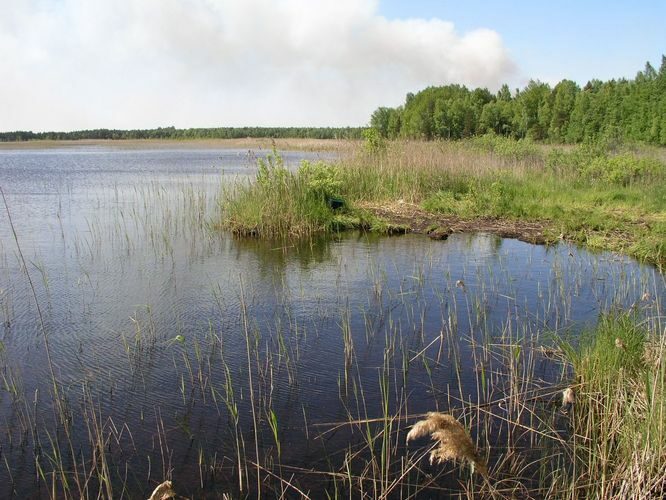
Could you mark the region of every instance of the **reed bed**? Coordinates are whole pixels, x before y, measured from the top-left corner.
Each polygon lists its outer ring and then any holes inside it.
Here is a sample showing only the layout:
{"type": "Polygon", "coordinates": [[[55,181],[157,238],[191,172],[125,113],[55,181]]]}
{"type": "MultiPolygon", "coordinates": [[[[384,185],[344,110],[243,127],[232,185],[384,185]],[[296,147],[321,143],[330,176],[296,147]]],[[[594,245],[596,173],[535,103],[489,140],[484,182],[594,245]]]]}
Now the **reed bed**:
{"type": "MultiPolygon", "coordinates": [[[[35,409],[39,403],[24,393],[11,361],[2,357],[5,391],[13,396],[16,417],[13,445],[39,451],[35,458],[39,484],[48,489],[45,496],[56,498],[122,497],[135,495],[139,483],[146,498],[162,481],[170,481],[171,492],[188,498],[200,496],[261,497],[290,496],[300,497],[409,498],[420,495],[435,496],[509,498],[520,496],[559,498],[656,498],[664,492],[664,382],[666,346],[660,304],[646,295],[631,314],[608,314],[577,341],[564,342],[562,334],[544,332],[520,323],[509,314],[499,329],[484,328],[487,297],[498,293],[490,282],[475,284],[452,279],[441,297],[441,333],[428,336],[424,324],[427,304],[410,300],[425,288],[427,270],[414,269],[415,281],[392,291],[379,269],[371,295],[388,309],[363,312],[347,302],[333,316],[339,330],[338,398],[342,419],[323,423],[315,408],[302,407],[300,423],[293,423],[295,412],[283,411],[280,393],[293,393],[288,402],[309,389],[299,374],[310,343],[316,342],[318,320],[306,323],[288,308],[267,321],[253,316],[252,288],[240,284],[240,319],[244,356],[236,359],[229,350],[228,324],[222,323],[197,337],[165,338],[148,309],[131,316],[131,330],[117,346],[127,351],[127,370],[138,385],[154,371],[154,359],[172,359],[178,412],[175,419],[157,403],[146,408],[145,423],[121,421],[107,413],[110,396],[87,380],[65,391],[72,428],[86,429],[83,437],[47,421],[35,409]],[[215,408],[226,429],[218,448],[209,446],[210,422],[198,430],[191,419],[201,405],[215,408]],[[422,380],[426,376],[432,412],[414,413],[413,380],[422,380]],[[187,436],[195,452],[183,461],[173,452],[178,436],[187,436]],[[363,366],[369,350],[380,350],[383,362],[377,367],[363,366]],[[149,460],[148,477],[134,477],[130,464],[149,460]],[[312,457],[305,466],[297,450],[304,450],[312,457]],[[192,491],[191,477],[199,477],[199,489],[192,491]],[[419,438],[433,435],[433,445],[419,438]],[[458,325],[467,315],[468,328],[458,325]]],[[[211,318],[211,324],[234,315],[220,302],[220,318],[211,318]]]]}
{"type": "MultiPolygon", "coordinates": [[[[336,253],[336,242],[299,239],[288,241],[222,240],[209,222],[217,207],[211,195],[185,183],[171,193],[156,183],[129,189],[134,203],[110,203],[109,221],[88,219],[85,235],[64,235],[74,256],[69,274],[84,291],[81,312],[96,311],[91,298],[102,289],[90,267],[110,268],[109,254],[124,261],[136,257],[138,272],[150,276],[152,265],[169,270],[159,278],[159,293],[127,306],[125,320],[109,334],[103,349],[49,328],[49,315],[44,327],[56,353],[71,342],[82,342],[71,359],[55,359],[54,385],[27,386],[21,378],[27,368],[0,345],[0,405],[8,423],[2,427],[2,459],[8,497],[30,491],[47,498],[147,498],[168,488],[171,496],[245,498],[412,498],[416,497],[491,498],[657,498],[664,493],[664,319],[660,274],[627,274],[626,261],[606,262],[614,256],[577,258],[557,249],[542,288],[535,290],[536,302],[519,299],[523,283],[536,278],[528,255],[521,264],[529,270],[515,278],[500,257],[497,266],[476,260],[502,243],[487,237],[482,246],[469,245],[476,257],[459,265],[440,265],[431,246],[399,261],[381,260],[374,252],[355,266],[349,256],[336,253]],[[197,288],[197,316],[187,316],[179,298],[167,312],[158,308],[161,297],[188,286],[197,288]],[[225,245],[251,260],[245,276],[205,259],[225,245]],[[577,337],[576,300],[585,289],[596,297],[592,308],[602,314],[577,337]],[[208,282],[189,283],[191,270],[204,262],[208,282]],[[311,286],[318,273],[329,273],[321,290],[311,286]],[[260,308],[262,294],[275,298],[273,308],[260,308]],[[325,373],[310,369],[326,362],[325,373]],[[366,283],[360,295],[352,283],[366,283]],[[71,361],[70,372],[57,366],[71,361]]],[[[385,151],[359,151],[346,165],[310,167],[286,181],[279,163],[266,165],[267,182],[295,183],[326,215],[362,218],[351,206],[338,213],[327,202],[340,195],[350,204],[366,200],[405,199],[423,203],[436,192],[517,168],[515,176],[550,176],[542,148],[526,144],[509,153],[483,143],[404,143],[387,145],[385,151]],[[362,186],[364,164],[383,168],[390,182],[362,186]]],[[[51,312],[59,297],[49,292],[49,268],[23,264],[18,271],[41,277],[34,295],[51,312]]],[[[1,296],[6,322],[17,323],[11,304],[29,296],[14,282],[1,296]]],[[[3,249],[3,266],[15,262],[8,244],[3,249]]]]}
{"type": "MultiPolygon", "coordinates": [[[[560,149],[540,146],[527,142],[488,137],[462,142],[390,142],[374,148],[362,147],[335,167],[333,193],[348,202],[351,213],[366,202],[421,204],[427,211],[467,218],[492,217],[541,221],[553,240],[562,238],[584,243],[593,248],[616,249],[663,266],[666,235],[663,196],[666,174],[664,163],[654,152],[632,149],[606,150],[602,144],[560,149]]],[[[598,396],[598,373],[584,368],[594,363],[584,341],[578,347],[559,348],[556,362],[562,375],[559,385],[541,384],[535,372],[537,338],[528,343],[512,334],[495,344],[486,344],[478,355],[482,369],[478,381],[476,402],[466,401],[461,384],[455,397],[447,389],[447,401],[464,420],[471,419],[476,437],[483,437],[494,481],[478,483],[468,475],[464,488],[471,496],[478,494],[501,497],[525,494],[563,498],[585,496],[599,497],[648,496],[663,492],[663,462],[663,431],[663,367],[642,365],[632,384],[635,391],[639,380],[650,381],[648,393],[657,398],[638,405],[650,415],[632,416],[633,421],[661,422],[648,424],[655,441],[642,441],[642,451],[610,449],[598,441],[613,438],[604,426],[623,420],[617,406],[604,403],[587,409],[598,396]],[[640,457],[652,457],[635,482],[630,476],[640,457]],[[594,481],[595,474],[608,475],[608,467],[612,467],[612,484],[594,481]],[[494,370],[482,365],[495,360],[494,370]]],[[[423,480],[416,462],[404,461],[399,438],[407,411],[403,408],[397,413],[386,412],[382,420],[350,411],[349,424],[365,437],[363,447],[346,452],[340,490],[370,497],[405,496],[433,484],[423,480]]],[[[465,441],[459,454],[445,447],[453,438],[432,429],[439,444],[428,451],[433,459],[466,457],[482,468],[483,461],[473,452],[473,443],[465,441]]],[[[621,315],[603,319],[590,337],[601,343],[608,327],[628,336],[635,324],[621,315]]],[[[622,394],[623,368],[614,365],[619,383],[604,382],[604,394],[622,394]]],[[[347,364],[353,366],[355,353],[348,327],[343,329],[347,364]]],[[[356,409],[366,407],[364,392],[352,383],[356,409]]],[[[455,436],[466,436],[457,419],[450,417],[455,436]]],[[[394,394],[392,402],[407,406],[407,394],[394,394]]],[[[664,339],[659,327],[650,330],[652,338],[664,339]]],[[[349,375],[344,375],[345,396],[349,396],[349,375]]],[[[316,229],[328,231],[336,226],[321,225],[316,229]]],[[[627,441],[635,444],[638,431],[627,441]]],[[[434,412],[422,422],[432,422],[434,412]]],[[[636,408],[636,404],[625,404],[624,408],[636,408]]]]}
{"type": "Polygon", "coordinates": [[[306,172],[270,168],[276,179],[270,183],[244,184],[227,193],[223,205],[222,225],[237,234],[272,238],[309,235],[318,232],[338,231],[350,228],[385,229],[372,212],[362,209],[370,203],[392,207],[405,203],[419,205],[434,217],[445,215],[470,220],[481,218],[528,221],[542,224],[546,241],[553,242],[563,238],[597,249],[618,251],[661,266],[666,262],[666,217],[664,199],[666,195],[666,165],[659,150],[606,144],[591,144],[562,148],[487,136],[464,141],[397,141],[370,145],[358,143],[356,151],[348,151],[338,163],[317,166],[328,175],[326,187],[315,196],[306,172]],[[332,198],[343,200],[346,208],[335,211],[326,201],[332,198]]]}
{"type": "Polygon", "coordinates": [[[660,498],[666,495],[666,421],[665,378],[666,331],[649,330],[637,324],[632,315],[615,313],[603,318],[594,333],[583,336],[579,348],[566,347],[578,387],[576,401],[572,406],[571,431],[576,442],[570,466],[581,478],[570,489],[571,497],[581,494],[592,494],[601,498],[660,498]],[[594,485],[586,486],[585,481],[594,480],[594,485]]]}

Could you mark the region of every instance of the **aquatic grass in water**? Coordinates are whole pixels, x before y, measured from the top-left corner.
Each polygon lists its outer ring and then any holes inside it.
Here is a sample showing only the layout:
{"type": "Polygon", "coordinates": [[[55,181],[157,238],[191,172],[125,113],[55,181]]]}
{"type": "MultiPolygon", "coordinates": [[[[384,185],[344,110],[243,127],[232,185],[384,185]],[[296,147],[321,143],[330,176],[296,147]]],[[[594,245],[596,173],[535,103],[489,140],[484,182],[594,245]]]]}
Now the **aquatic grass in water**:
{"type": "Polygon", "coordinates": [[[295,171],[284,166],[280,153],[274,150],[264,159],[258,159],[257,176],[252,182],[239,181],[224,191],[221,204],[222,227],[237,236],[282,239],[311,236],[318,233],[335,232],[351,229],[364,229],[386,234],[401,233],[406,230],[399,225],[387,223],[366,212],[352,209],[340,195],[342,184],[338,167],[320,161],[315,163],[304,160],[295,171]]]}
{"type": "Polygon", "coordinates": [[[631,314],[614,312],[603,317],[596,329],[583,335],[579,347],[566,346],[577,386],[577,395],[571,420],[572,430],[576,437],[572,452],[574,463],[573,473],[598,478],[594,485],[578,484],[576,480],[561,485],[563,489],[569,487],[572,493],[609,498],[658,498],[666,495],[666,357],[666,330],[650,330],[641,325],[637,318],[631,314]]]}
{"type": "MultiPolygon", "coordinates": [[[[219,178],[201,186],[196,180],[139,182],[132,173],[132,187],[126,187],[124,178],[86,190],[86,202],[68,211],[80,192],[62,193],[60,219],[31,220],[28,206],[16,212],[18,235],[44,279],[35,282],[71,422],[71,444],[51,418],[53,406],[29,294],[22,271],[3,234],[0,273],[10,327],[2,332],[1,372],[7,382],[0,391],[1,443],[5,462],[0,472],[2,496],[39,494],[68,498],[107,496],[148,498],[157,485],[169,479],[175,492],[186,497],[350,496],[356,498],[406,498],[416,496],[564,496],[589,486],[583,447],[574,471],[567,468],[575,441],[570,426],[587,394],[553,338],[569,332],[573,345],[580,330],[593,331],[600,312],[636,308],[638,328],[645,328],[646,359],[659,359],[658,333],[663,331],[663,275],[617,255],[588,253],[566,244],[540,248],[488,235],[453,234],[445,243],[411,235],[393,239],[354,233],[321,239],[279,240],[235,239],[214,230],[205,222],[215,217],[219,178]],[[424,419],[430,410],[452,415],[471,436],[493,484],[455,463],[428,464],[429,447],[405,442],[412,423],[424,419]],[[573,406],[562,410],[562,392],[569,387],[577,394],[573,406]],[[26,236],[26,229],[44,223],[35,239],[26,236]]],[[[624,347],[630,352],[632,339],[622,337],[624,347]]],[[[659,436],[655,420],[648,434],[659,436]]]]}

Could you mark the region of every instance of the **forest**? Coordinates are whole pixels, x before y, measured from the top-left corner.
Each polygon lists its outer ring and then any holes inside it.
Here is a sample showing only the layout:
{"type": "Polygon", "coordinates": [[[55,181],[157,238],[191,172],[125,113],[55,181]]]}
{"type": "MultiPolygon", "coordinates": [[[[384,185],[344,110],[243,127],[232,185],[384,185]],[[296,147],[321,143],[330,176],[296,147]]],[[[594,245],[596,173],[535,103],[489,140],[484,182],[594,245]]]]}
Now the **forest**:
{"type": "MultiPolygon", "coordinates": [[[[662,145],[666,145],[666,56],[662,56],[661,64],[658,71],[649,61],[634,79],[591,80],[581,88],[576,82],[564,79],[552,87],[547,83],[532,79],[525,88],[512,90],[505,83],[495,95],[486,88],[471,89],[459,84],[429,87],[417,93],[408,93],[404,104],[395,108],[381,106],[371,114],[370,126],[388,139],[459,139],[492,133],[507,137],[553,143],[576,143],[603,138],[662,145]]],[[[179,129],[172,126],[152,129],[119,130],[115,129],[99,129],[62,132],[40,132],[24,131],[0,132],[0,141],[61,140],[96,139],[100,140],[157,139],[187,140],[192,139],[285,138],[333,139],[361,139],[364,127],[228,127],[179,129]]]]}
{"type": "Polygon", "coordinates": [[[232,127],[178,129],[172,126],[152,129],[135,129],[131,130],[103,129],[82,130],[66,132],[38,132],[26,131],[0,132],[0,142],[42,140],[78,140],[82,139],[109,140],[166,139],[175,140],[206,139],[238,139],[250,137],[255,138],[294,138],[317,139],[360,139],[363,128],[343,127],[232,127]]]}
{"type": "Polygon", "coordinates": [[[658,72],[648,61],[643,71],[639,71],[634,79],[591,80],[582,89],[573,81],[564,79],[551,88],[549,84],[533,80],[524,88],[512,92],[505,83],[495,95],[484,88],[469,89],[461,85],[431,86],[415,94],[408,93],[404,104],[396,108],[380,107],[372,114],[371,125],[385,138],[430,139],[457,139],[490,133],[520,139],[524,138],[551,143],[578,143],[603,137],[607,138],[661,145],[666,145],[666,56],[662,56],[661,64],[658,72]]]}

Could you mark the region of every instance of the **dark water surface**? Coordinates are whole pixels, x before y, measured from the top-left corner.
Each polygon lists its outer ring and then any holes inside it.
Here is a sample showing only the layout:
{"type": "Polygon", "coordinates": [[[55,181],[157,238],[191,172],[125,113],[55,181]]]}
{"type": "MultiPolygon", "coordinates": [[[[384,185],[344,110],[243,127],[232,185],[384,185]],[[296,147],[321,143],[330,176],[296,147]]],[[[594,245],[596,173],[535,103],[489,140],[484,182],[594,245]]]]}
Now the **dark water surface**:
{"type": "MultiPolygon", "coordinates": [[[[472,342],[510,337],[532,347],[548,342],[553,332],[576,334],[614,306],[643,308],[652,316],[666,296],[663,277],[654,269],[617,255],[589,253],[568,245],[535,246],[486,234],[457,234],[440,243],[416,235],[382,238],[354,233],[297,243],[238,240],[213,228],[223,185],[255,172],[253,155],[241,150],[188,149],[126,150],[81,147],[64,149],[0,151],[0,185],[4,191],[27,268],[23,267],[4,207],[0,214],[0,497],[48,497],[53,482],[59,491],[67,476],[73,497],[79,490],[73,477],[90,478],[88,494],[95,497],[103,470],[111,479],[114,498],[141,498],[165,478],[173,478],[182,493],[196,497],[255,489],[252,467],[238,474],[238,454],[255,461],[255,424],[259,454],[286,478],[301,469],[338,470],[346,448],[359,438],[346,431],[325,433],[320,424],[381,417],[386,413],[414,414],[451,405],[450,387],[472,400],[481,399],[472,342]],[[65,398],[71,424],[69,436],[58,428],[41,324],[26,272],[33,281],[61,394],[65,398]]],[[[320,494],[331,482],[308,476],[299,483],[320,494]]],[[[319,157],[310,153],[284,153],[287,164],[319,157]]],[[[535,369],[545,380],[561,375],[544,364],[535,369]]]]}

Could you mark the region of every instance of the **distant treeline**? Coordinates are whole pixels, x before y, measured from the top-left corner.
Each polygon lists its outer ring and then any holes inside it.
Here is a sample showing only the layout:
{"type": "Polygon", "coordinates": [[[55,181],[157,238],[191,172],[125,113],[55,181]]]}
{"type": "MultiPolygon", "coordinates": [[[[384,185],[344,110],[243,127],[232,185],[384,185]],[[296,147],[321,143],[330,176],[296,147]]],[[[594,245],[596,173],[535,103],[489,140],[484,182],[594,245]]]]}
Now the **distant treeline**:
{"type": "Polygon", "coordinates": [[[103,129],[85,130],[66,132],[43,132],[17,131],[0,133],[0,141],[63,140],[95,139],[106,140],[149,139],[173,139],[177,140],[198,139],[236,139],[249,137],[254,138],[300,138],[323,139],[356,139],[361,138],[362,128],[346,127],[342,128],[322,127],[234,127],[178,129],[174,127],[164,127],[166,128],[123,130],[103,129]]]}
{"type": "Polygon", "coordinates": [[[371,126],[379,131],[382,136],[390,138],[458,139],[493,132],[499,135],[560,143],[575,143],[602,137],[614,138],[655,144],[666,145],[666,56],[662,56],[659,72],[648,62],[643,70],[632,80],[623,79],[606,81],[592,80],[581,89],[574,81],[562,80],[552,88],[546,83],[531,81],[524,89],[513,92],[505,84],[496,95],[483,88],[471,90],[459,85],[430,87],[416,94],[408,93],[405,104],[396,108],[379,107],[371,116],[371,126]]]}

